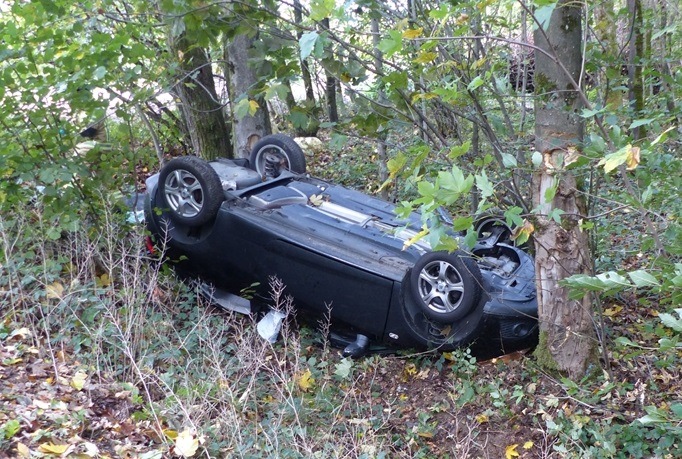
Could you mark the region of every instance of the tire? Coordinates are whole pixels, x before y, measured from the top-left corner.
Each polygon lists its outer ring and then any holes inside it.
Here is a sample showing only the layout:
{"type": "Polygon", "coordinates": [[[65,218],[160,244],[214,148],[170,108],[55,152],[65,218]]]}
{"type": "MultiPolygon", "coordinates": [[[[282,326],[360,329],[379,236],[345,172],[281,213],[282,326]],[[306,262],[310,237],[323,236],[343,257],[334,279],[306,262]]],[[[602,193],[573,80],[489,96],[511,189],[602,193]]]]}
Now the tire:
{"type": "Polygon", "coordinates": [[[465,252],[457,251],[452,253],[444,252],[431,252],[422,256],[413,267],[410,276],[410,292],[413,299],[427,318],[439,323],[452,323],[463,318],[477,307],[482,294],[480,270],[474,261],[465,252]]]}
{"type": "Polygon", "coordinates": [[[225,198],[220,180],[214,169],[205,161],[197,157],[186,156],[173,159],[161,169],[158,183],[161,207],[168,210],[169,216],[174,222],[193,227],[201,226],[214,219],[221,204],[225,198]]]}
{"type": "Polygon", "coordinates": [[[504,216],[491,213],[492,214],[484,214],[476,218],[474,222],[474,227],[479,239],[485,239],[494,235],[497,237],[497,242],[501,242],[510,245],[515,246],[516,244],[512,238],[513,230],[506,222],[504,216]]]}
{"type": "Polygon", "coordinates": [[[259,173],[262,177],[269,178],[273,178],[279,176],[283,171],[288,170],[294,173],[302,174],[306,172],[306,165],[305,154],[299,145],[291,138],[282,134],[272,134],[264,137],[257,142],[250,155],[249,162],[252,169],[259,173]]]}

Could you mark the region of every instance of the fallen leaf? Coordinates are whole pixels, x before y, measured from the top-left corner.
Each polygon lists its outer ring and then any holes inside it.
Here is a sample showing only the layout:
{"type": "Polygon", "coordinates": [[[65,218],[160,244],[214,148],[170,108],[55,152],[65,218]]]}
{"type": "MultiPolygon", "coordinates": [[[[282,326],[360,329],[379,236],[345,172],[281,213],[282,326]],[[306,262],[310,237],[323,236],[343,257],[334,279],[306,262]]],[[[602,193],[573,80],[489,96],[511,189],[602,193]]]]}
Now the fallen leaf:
{"type": "Polygon", "coordinates": [[[197,451],[199,446],[199,442],[190,431],[191,430],[187,429],[179,433],[175,441],[175,452],[179,455],[185,457],[192,457],[197,451]]]}
{"type": "Polygon", "coordinates": [[[511,444],[513,445],[508,445],[505,450],[505,458],[508,459],[512,459],[515,457],[519,457],[519,453],[515,450],[518,446],[518,444],[511,444]]]}
{"type": "Polygon", "coordinates": [[[88,377],[86,373],[82,371],[78,371],[73,377],[70,382],[70,386],[77,390],[77,391],[81,391],[83,388],[88,377]]]}
{"type": "Polygon", "coordinates": [[[17,454],[21,457],[26,458],[30,458],[30,450],[26,445],[22,443],[18,443],[16,447],[17,454]]]}
{"type": "Polygon", "coordinates": [[[531,441],[526,441],[523,445],[523,449],[527,449],[525,450],[531,449],[534,445],[535,444],[531,441]]]}
{"type": "Polygon", "coordinates": [[[613,307],[605,309],[603,313],[604,316],[609,317],[613,317],[615,316],[622,311],[623,307],[624,306],[618,305],[614,305],[613,307]]]}
{"type": "Polygon", "coordinates": [[[47,285],[45,289],[47,298],[52,299],[61,299],[64,291],[64,286],[58,282],[54,282],[54,283],[47,285]]]}
{"type": "Polygon", "coordinates": [[[56,444],[49,442],[51,443],[44,443],[38,446],[39,451],[44,453],[56,455],[61,455],[65,453],[71,446],[67,444],[56,444]]]}
{"type": "Polygon", "coordinates": [[[31,331],[26,327],[22,327],[11,332],[8,337],[7,340],[9,340],[15,337],[20,337],[18,338],[24,340],[27,336],[31,336],[31,331]]]}
{"type": "Polygon", "coordinates": [[[309,197],[309,201],[312,206],[319,207],[324,201],[324,197],[321,195],[314,194],[309,197]]]}
{"type": "Polygon", "coordinates": [[[306,369],[305,371],[296,376],[296,381],[300,389],[306,392],[314,386],[315,380],[312,376],[310,369],[306,369]]]}
{"type": "Polygon", "coordinates": [[[483,424],[488,422],[489,418],[486,414],[478,414],[475,418],[475,419],[479,424],[483,424]]]}

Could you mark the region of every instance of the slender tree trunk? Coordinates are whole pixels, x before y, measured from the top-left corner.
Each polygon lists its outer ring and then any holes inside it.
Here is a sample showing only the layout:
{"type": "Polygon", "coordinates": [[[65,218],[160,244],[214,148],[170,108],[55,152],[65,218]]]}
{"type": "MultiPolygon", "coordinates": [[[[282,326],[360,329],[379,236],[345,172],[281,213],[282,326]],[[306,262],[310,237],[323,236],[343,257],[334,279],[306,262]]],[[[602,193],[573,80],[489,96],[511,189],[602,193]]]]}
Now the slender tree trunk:
{"type": "MultiPolygon", "coordinates": [[[[312,102],[311,108],[315,103],[315,98],[311,75],[308,63],[306,60],[300,60],[301,71],[306,95],[306,100],[309,104],[312,102]]],[[[294,19],[296,24],[301,24],[303,20],[302,15],[302,9],[300,0],[294,0],[293,4],[294,6],[294,19]]],[[[300,39],[302,35],[302,30],[299,28],[296,36],[300,39]]]]}
{"type": "MultiPolygon", "coordinates": [[[[336,88],[337,84],[336,79],[331,71],[325,69],[326,82],[325,87],[325,92],[328,110],[329,121],[333,123],[338,122],[339,119],[338,114],[338,107],[336,93],[336,88]]],[[[324,18],[320,24],[324,30],[329,30],[330,25],[328,18],[324,18]]],[[[330,48],[327,53],[331,56],[327,59],[332,60],[334,59],[333,52],[330,48]]]]}
{"type": "Polygon", "coordinates": [[[585,205],[577,189],[576,178],[565,166],[576,158],[583,139],[583,120],[578,114],[582,104],[570,80],[579,81],[581,67],[582,21],[580,4],[569,0],[561,0],[556,6],[545,34],[541,29],[536,30],[534,40],[537,46],[558,58],[570,75],[566,74],[554,60],[540,52],[536,52],[535,84],[536,88],[535,110],[536,114],[536,150],[542,154],[543,161],[534,176],[533,197],[534,204],[540,211],[537,218],[535,238],[536,256],[535,260],[540,329],[540,342],[536,353],[541,363],[567,373],[573,379],[583,375],[594,356],[595,344],[591,305],[589,295],[575,301],[568,297],[568,289],[558,284],[561,280],[574,274],[589,273],[591,264],[587,236],[580,227],[581,215],[585,215],[585,205]]]}
{"type": "Polygon", "coordinates": [[[175,87],[175,91],[180,100],[180,107],[184,118],[186,122],[194,153],[208,160],[220,157],[232,157],[232,150],[230,136],[224,116],[222,106],[217,96],[211,64],[205,49],[194,46],[183,35],[179,37],[170,37],[169,41],[171,50],[178,60],[182,78],[175,87]]]}
{"type": "MultiPolygon", "coordinates": [[[[641,113],[644,108],[644,88],[642,72],[642,60],[644,56],[644,37],[642,7],[641,0],[627,0],[628,10],[631,20],[630,40],[628,51],[629,100],[633,111],[633,118],[639,118],[641,113]]],[[[640,126],[632,129],[632,136],[636,140],[646,137],[646,130],[645,126],[640,126]]]]}
{"type": "MultiPolygon", "coordinates": [[[[234,36],[225,47],[225,60],[227,64],[226,76],[228,80],[230,99],[233,104],[242,97],[247,97],[257,89],[258,82],[255,73],[249,64],[249,51],[255,39],[242,34],[234,36]]],[[[259,100],[256,112],[252,115],[247,115],[240,119],[233,114],[232,124],[235,147],[235,156],[240,157],[249,157],[252,147],[264,136],[272,132],[267,106],[264,100],[259,100]]]]}
{"type": "MultiPolygon", "coordinates": [[[[388,160],[385,141],[386,137],[386,133],[379,133],[377,147],[379,171],[379,183],[383,183],[389,178],[389,174],[387,164],[388,160]]],[[[380,40],[379,21],[375,18],[371,18],[371,30],[372,34],[375,72],[380,75],[383,74],[382,54],[378,47],[380,40]]],[[[380,105],[384,105],[386,101],[384,91],[380,88],[377,95],[378,101],[380,105]]],[[[382,187],[380,195],[383,199],[387,199],[389,194],[388,187],[382,187]]]]}

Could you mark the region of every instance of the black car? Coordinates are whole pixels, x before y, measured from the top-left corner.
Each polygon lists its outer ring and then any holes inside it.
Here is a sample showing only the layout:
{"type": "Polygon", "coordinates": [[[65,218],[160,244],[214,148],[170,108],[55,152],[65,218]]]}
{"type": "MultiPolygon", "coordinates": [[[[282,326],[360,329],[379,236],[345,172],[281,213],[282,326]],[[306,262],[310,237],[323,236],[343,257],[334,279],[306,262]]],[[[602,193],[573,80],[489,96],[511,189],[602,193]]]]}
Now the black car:
{"type": "Polygon", "coordinates": [[[532,346],[537,341],[537,310],[533,258],[510,240],[510,229],[496,217],[478,221],[479,241],[471,251],[433,251],[423,239],[410,244],[422,227],[421,216],[413,213],[408,220],[398,218],[391,203],[306,175],[305,154],[292,138],[279,134],[264,137],[256,144],[249,159],[207,161],[189,156],[172,159],[147,181],[145,211],[148,228],[157,241],[163,241],[168,259],[176,260],[177,268],[222,290],[237,293],[257,283],[256,298],[268,296],[269,278],[277,276],[293,299],[298,314],[313,317],[330,315],[332,329],[349,338],[347,353],[361,354],[369,343],[388,347],[450,350],[473,342],[489,352],[501,353],[532,346]]]}

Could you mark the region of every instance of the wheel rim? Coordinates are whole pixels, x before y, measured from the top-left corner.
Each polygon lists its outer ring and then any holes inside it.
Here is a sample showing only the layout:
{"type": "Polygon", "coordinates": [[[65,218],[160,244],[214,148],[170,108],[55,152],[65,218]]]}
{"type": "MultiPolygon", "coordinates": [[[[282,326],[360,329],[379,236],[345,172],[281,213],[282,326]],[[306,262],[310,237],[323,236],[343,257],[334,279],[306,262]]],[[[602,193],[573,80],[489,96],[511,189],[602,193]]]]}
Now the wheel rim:
{"type": "Polygon", "coordinates": [[[464,284],[461,276],[458,270],[451,264],[445,261],[432,261],[425,266],[420,273],[418,289],[422,300],[427,307],[435,312],[443,314],[452,312],[458,308],[461,304],[464,292],[464,284]]]}
{"type": "Polygon", "coordinates": [[[275,145],[267,145],[259,150],[257,156],[257,163],[256,168],[259,173],[268,177],[275,177],[279,175],[281,171],[290,169],[290,161],[286,152],[281,148],[275,145]]]}
{"type": "Polygon", "coordinates": [[[185,170],[176,170],[169,174],[165,181],[164,193],[171,210],[181,217],[190,218],[197,216],[202,210],[204,203],[204,193],[201,184],[195,175],[185,170]]]}

